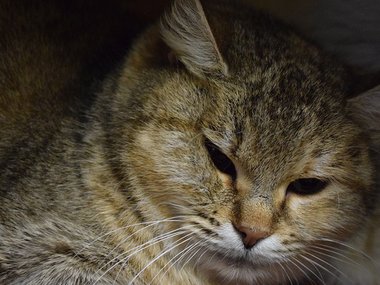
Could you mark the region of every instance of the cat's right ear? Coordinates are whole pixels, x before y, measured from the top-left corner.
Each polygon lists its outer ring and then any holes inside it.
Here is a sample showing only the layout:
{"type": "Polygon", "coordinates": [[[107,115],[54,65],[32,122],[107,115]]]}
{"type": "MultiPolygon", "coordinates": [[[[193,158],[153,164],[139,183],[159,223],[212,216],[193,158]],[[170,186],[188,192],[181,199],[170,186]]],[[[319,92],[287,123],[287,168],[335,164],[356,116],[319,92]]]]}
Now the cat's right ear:
{"type": "Polygon", "coordinates": [[[161,21],[161,34],[163,39],[171,50],[170,56],[174,57],[184,64],[187,69],[194,74],[200,77],[206,77],[207,75],[228,76],[228,69],[219,50],[218,46],[201,4],[199,0],[175,0],[172,7],[171,11],[164,16],[161,21]]]}
{"type": "Polygon", "coordinates": [[[355,97],[348,100],[348,107],[350,113],[353,117],[366,131],[370,136],[377,150],[380,152],[380,85],[355,97]]]}

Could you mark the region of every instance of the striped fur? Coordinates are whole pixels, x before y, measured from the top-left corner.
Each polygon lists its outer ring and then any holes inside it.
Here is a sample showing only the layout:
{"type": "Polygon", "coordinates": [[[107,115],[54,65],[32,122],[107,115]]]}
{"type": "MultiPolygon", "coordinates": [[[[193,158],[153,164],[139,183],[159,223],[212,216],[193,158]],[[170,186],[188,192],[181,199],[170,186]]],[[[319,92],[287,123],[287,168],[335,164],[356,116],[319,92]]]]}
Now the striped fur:
{"type": "Polygon", "coordinates": [[[349,101],[350,77],[345,68],[280,22],[232,1],[177,1],[162,20],[148,29],[136,41],[121,65],[108,75],[94,95],[94,103],[79,115],[74,110],[46,121],[36,117],[21,128],[6,116],[1,116],[2,126],[0,141],[0,284],[182,284],[186,285],[243,284],[349,284],[351,276],[347,269],[353,267],[369,278],[358,284],[378,284],[376,262],[366,256],[376,257],[376,239],[371,236],[373,227],[377,227],[378,153],[377,135],[379,118],[378,103],[377,89],[349,101]],[[298,178],[318,177],[329,182],[321,192],[304,196],[287,191],[287,186],[298,178]],[[236,170],[236,180],[216,167],[205,146],[206,137],[233,161],[236,170]],[[245,248],[236,224],[268,232],[269,236],[250,249],[245,248]],[[344,261],[350,265],[342,268],[344,261]]]}

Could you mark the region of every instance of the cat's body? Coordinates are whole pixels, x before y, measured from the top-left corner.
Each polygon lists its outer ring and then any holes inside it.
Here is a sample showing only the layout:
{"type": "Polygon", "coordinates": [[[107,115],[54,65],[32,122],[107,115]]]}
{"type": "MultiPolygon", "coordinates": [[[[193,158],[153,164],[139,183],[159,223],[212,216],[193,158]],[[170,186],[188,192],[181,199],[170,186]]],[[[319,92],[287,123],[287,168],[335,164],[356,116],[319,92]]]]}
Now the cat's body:
{"type": "MultiPolygon", "coordinates": [[[[376,236],[372,240],[366,230],[377,209],[375,150],[378,146],[373,133],[378,134],[378,109],[368,110],[360,107],[365,100],[346,102],[350,81],[343,68],[317,49],[277,22],[259,14],[209,0],[204,13],[199,1],[177,1],[172,13],[167,15],[161,27],[157,24],[144,33],[134,46],[121,67],[108,77],[85,116],[66,115],[45,123],[38,118],[29,118],[22,129],[5,114],[2,118],[0,153],[1,164],[0,227],[0,284],[283,284],[295,282],[331,282],[350,283],[335,269],[342,265],[347,275],[351,265],[370,280],[359,284],[378,284],[376,265],[361,253],[347,254],[347,246],[355,246],[376,258],[376,236]],[[313,178],[321,190],[308,194],[289,187],[295,180],[313,178]]],[[[377,92],[373,92],[367,103],[379,107],[377,92]]]]}

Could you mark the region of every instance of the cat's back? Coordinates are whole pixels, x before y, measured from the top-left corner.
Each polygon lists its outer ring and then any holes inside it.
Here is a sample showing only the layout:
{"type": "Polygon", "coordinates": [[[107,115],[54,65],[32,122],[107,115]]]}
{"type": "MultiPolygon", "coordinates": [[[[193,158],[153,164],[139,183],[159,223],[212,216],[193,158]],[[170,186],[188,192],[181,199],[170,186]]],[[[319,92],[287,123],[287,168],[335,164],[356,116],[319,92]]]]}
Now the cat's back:
{"type": "MultiPolygon", "coordinates": [[[[103,29],[94,21],[96,9],[100,12],[99,2],[90,7],[82,1],[67,1],[64,5],[58,1],[16,1],[1,0],[0,5],[0,149],[0,230],[0,283],[13,284],[13,279],[28,284],[39,278],[29,272],[29,267],[22,262],[27,259],[37,267],[43,268],[43,256],[53,256],[51,262],[59,263],[63,255],[69,255],[72,247],[83,248],[85,241],[94,240],[99,232],[94,227],[93,218],[83,210],[74,209],[84,209],[78,189],[82,187],[79,166],[82,157],[78,145],[82,144],[82,126],[86,124],[84,113],[91,106],[94,80],[102,78],[114,63],[116,57],[109,57],[111,63],[94,65],[93,57],[99,57],[111,40],[104,33],[116,28],[108,26],[103,29]],[[9,269],[17,265],[19,273],[15,274],[9,269]],[[86,9],[90,14],[81,16],[86,9]],[[99,31],[99,39],[94,31],[99,31]],[[25,276],[19,280],[17,275],[25,276]]],[[[110,12],[105,5],[105,17],[110,12]]],[[[103,245],[94,243],[101,251],[103,245]]],[[[58,279],[50,284],[60,284],[58,279]]]]}
{"type": "Polygon", "coordinates": [[[31,186],[35,181],[42,180],[41,185],[48,185],[49,174],[54,173],[51,165],[57,165],[64,173],[73,166],[65,165],[66,161],[73,161],[74,154],[68,154],[58,150],[73,149],[81,140],[82,132],[81,128],[87,120],[85,115],[95,98],[94,94],[105,75],[116,66],[129,45],[131,39],[138,29],[138,26],[121,27],[119,22],[124,22],[130,12],[130,7],[117,0],[107,4],[95,0],[90,4],[85,1],[49,1],[20,1],[0,0],[0,7],[0,126],[0,188],[3,195],[17,189],[16,185],[25,183],[31,186]]]}

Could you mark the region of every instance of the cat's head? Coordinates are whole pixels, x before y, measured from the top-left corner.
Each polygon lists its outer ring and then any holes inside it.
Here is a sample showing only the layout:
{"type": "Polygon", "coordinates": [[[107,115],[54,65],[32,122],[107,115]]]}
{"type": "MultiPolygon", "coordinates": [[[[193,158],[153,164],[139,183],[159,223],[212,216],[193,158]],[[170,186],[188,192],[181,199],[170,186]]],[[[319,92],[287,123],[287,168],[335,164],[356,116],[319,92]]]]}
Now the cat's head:
{"type": "Polygon", "coordinates": [[[243,7],[236,7],[209,1],[204,9],[198,0],[176,1],[171,11],[162,19],[161,23],[148,30],[135,44],[115,89],[115,118],[118,152],[136,200],[145,205],[145,215],[151,219],[175,218],[171,228],[182,228],[182,246],[193,246],[182,260],[192,262],[222,278],[240,281],[267,280],[271,274],[278,278],[290,278],[287,273],[268,270],[268,265],[281,271],[291,266],[295,272],[314,270],[319,259],[340,241],[347,241],[359,229],[374,206],[374,170],[368,129],[378,129],[380,96],[373,95],[347,100],[348,80],[344,69],[319,50],[276,21],[243,7]]]}

